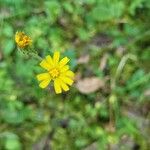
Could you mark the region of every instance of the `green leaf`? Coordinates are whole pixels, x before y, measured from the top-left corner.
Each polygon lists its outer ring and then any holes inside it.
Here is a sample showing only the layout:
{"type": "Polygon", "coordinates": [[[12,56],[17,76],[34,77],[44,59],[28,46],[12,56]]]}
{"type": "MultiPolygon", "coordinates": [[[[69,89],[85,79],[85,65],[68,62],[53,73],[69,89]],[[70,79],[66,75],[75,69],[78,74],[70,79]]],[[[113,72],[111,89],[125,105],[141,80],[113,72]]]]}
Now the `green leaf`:
{"type": "Polygon", "coordinates": [[[77,28],[77,35],[79,36],[80,40],[85,41],[89,40],[90,36],[90,35],[89,31],[88,31],[83,28],[79,28],[78,30],[77,28]]]}
{"type": "Polygon", "coordinates": [[[7,24],[4,26],[3,33],[4,35],[8,37],[13,37],[14,36],[13,27],[11,25],[7,24]]]}
{"type": "Polygon", "coordinates": [[[21,150],[21,144],[17,135],[13,133],[7,132],[9,133],[5,134],[6,139],[5,140],[5,149],[8,150],[21,150]]]}
{"type": "Polygon", "coordinates": [[[64,2],[63,5],[64,8],[67,12],[72,13],[73,13],[74,8],[73,8],[72,4],[68,2],[64,2]]]}
{"type": "Polygon", "coordinates": [[[95,7],[93,9],[89,14],[89,17],[92,17],[95,21],[99,21],[100,22],[106,21],[114,19],[118,19],[122,15],[124,11],[124,7],[125,7],[123,2],[122,1],[109,3],[107,1],[103,1],[101,2],[95,7]]]}
{"type": "Polygon", "coordinates": [[[83,2],[90,5],[96,3],[97,0],[83,0],[83,2]]]}
{"type": "Polygon", "coordinates": [[[52,0],[50,1],[46,1],[45,3],[46,13],[48,17],[48,18],[52,24],[53,23],[54,23],[60,15],[61,13],[61,8],[59,2],[56,0],[52,0]]]}
{"type": "Polygon", "coordinates": [[[5,40],[5,41],[2,46],[3,46],[3,51],[4,55],[8,56],[13,50],[15,46],[14,42],[15,41],[11,39],[9,40],[5,40]]]}
{"type": "Polygon", "coordinates": [[[8,103],[8,105],[3,111],[2,115],[2,119],[6,122],[12,124],[19,124],[25,121],[27,117],[28,118],[30,114],[30,109],[26,107],[23,107],[22,103],[17,101],[12,102],[8,103]]]}
{"type": "Polygon", "coordinates": [[[131,5],[129,7],[129,12],[131,15],[135,15],[136,8],[139,8],[143,6],[143,2],[147,0],[132,0],[131,3],[131,5]]]}

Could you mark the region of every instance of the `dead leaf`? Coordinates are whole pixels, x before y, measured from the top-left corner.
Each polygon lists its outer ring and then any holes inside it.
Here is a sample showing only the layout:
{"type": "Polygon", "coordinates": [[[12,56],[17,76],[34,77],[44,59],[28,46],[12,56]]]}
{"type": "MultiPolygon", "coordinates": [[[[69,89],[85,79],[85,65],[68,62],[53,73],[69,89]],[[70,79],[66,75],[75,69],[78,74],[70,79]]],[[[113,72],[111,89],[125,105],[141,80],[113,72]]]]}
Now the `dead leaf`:
{"type": "Polygon", "coordinates": [[[89,62],[89,58],[90,58],[88,54],[86,55],[84,55],[80,57],[77,61],[78,64],[85,64],[89,62]]]}
{"type": "Polygon", "coordinates": [[[150,96],[150,89],[148,89],[144,92],[144,96],[148,96],[146,97],[150,96]]]}
{"type": "Polygon", "coordinates": [[[99,143],[95,142],[89,145],[84,149],[82,150],[98,150],[98,144],[99,143]]]}
{"type": "Polygon", "coordinates": [[[107,131],[113,133],[116,131],[114,124],[113,123],[109,124],[111,123],[105,125],[106,132],[107,131]]]}
{"type": "Polygon", "coordinates": [[[82,93],[87,94],[94,92],[103,87],[104,87],[104,81],[100,79],[97,77],[90,77],[88,78],[81,79],[77,82],[76,86],[78,90],[82,93]]]}
{"type": "Polygon", "coordinates": [[[81,76],[81,72],[77,72],[76,71],[74,80],[76,81],[80,80],[82,75],[81,76]]]}
{"type": "Polygon", "coordinates": [[[116,53],[119,57],[121,57],[125,51],[125,47],[121,46],[117,48],[116,53]]]}
{"type": "Polygon", "coordinates": [[[108,54],[104,54],[100,61],[100,67],[99,65],[100,70],[104,70],[106,66],[108,58],[108,54]]]}

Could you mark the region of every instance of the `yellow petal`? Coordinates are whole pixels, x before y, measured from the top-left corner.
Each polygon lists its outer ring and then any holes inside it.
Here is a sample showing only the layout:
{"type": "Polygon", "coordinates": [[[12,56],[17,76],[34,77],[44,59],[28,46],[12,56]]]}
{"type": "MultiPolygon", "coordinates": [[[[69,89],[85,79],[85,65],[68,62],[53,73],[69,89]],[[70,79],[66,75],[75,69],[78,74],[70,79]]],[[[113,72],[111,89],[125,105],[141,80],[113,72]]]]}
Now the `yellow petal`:
{"type": "Polygon", "coordinates": [[[62,93],[62,90],[60,85],[59,80],[55,79],[54,82],[54,87],[56,94],[62,93]]]}
{"type": "Polygon", "coordinates": [[[53,61],[55,65],[59,62],[60,52],[56,51],[55,53],[54,51],[53,61]]]}
{"type": "Polygon", "coordinates": [[[63,66],[61,69],[60,67],[60,72],[63,73],[67,71],[68,69],[69,71],[69,67],[70,66],[67,65],[63,66]]]}
{"type": "Polygon", "coordinates": [[[72,78],[73,76],[74,78],[74,73],[70,70],[66,71],[64,74],[67,76],[72,78]]]}
{"type": "Polygon", "coordinates": [[[37,80],[42,81],[43,80],[50,79],[50,77],[49,73],[42,73],[36,76],[37,78],[37,80]]]}
{"type": "Polygon", "coordinates": [[[45,79],[47,80],[43,80],[39,85],[39,87],[44,88],[46,88],[50,82],[52,80],[50,79],[45,79]]]}
{"type": "Polygon", "coordinates": [[[50,70],[51,66],[45,59],[43,59],[40,64],[41,67],[47,70],[50,70]]]}
{"type": "Polygon", "coordinates": [[[65,83],[69,85],[72,85],[73,84],[73,80],[69,78],[64,76],[60,76],[60,79],[65,83]]]}
{"type": "Polygon", "coordinates": [[[62,59],[61,60],[59,63],[60,67],[62,67],[68,63],[69,62],[69,58],[65,57],[62,59]]]}
{"type": "Polygon", "coordinates": [[[46,59],[47,63],[51,65],[52,66],[53,65],[53,61],[50,55],[49,55],[45,57],[47,58],[46,59]]]}
{"type": "Polygon", "coordinates": [[[69,88],[63,81],[59,79],[59,82],[61,87],[64,91],[68,91],[69,89],[69,88]]]}

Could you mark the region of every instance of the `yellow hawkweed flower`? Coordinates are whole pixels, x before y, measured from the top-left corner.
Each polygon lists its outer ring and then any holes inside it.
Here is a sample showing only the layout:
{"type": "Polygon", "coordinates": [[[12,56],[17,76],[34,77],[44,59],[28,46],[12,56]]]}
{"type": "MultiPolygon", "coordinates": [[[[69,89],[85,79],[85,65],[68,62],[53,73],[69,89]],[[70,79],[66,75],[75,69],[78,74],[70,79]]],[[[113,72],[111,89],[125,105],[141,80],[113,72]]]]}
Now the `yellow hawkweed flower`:
{"type": "Polygon", "coordinates": [[[62,93],[62,90],[67,91],[69,90],[68,84],[70,87],[73,83],[73,81],[74,73],[70,70],[68,65],[67,64],[69,61],[70,60],[66,57],[65,57],[59,61],[60,55],[60,53],[59,52],[55,52],[53,58],[50,55],[46,56],[46,58],[41,61],[40,66],[46,70],[48,72],[37,75],[37,78],[41,83],[38,85],[42,88],[46,88],[52,79],[54,82],[54,88],[56,93],[62,93]]]}
{"type": "Polygon", "coordinates": [[[15,36],[15,40],[19,48],[24,48],[30,45],[31,45],[32,41],[30,37],[28,36],[23,32],[16,32],[15,36]]]}

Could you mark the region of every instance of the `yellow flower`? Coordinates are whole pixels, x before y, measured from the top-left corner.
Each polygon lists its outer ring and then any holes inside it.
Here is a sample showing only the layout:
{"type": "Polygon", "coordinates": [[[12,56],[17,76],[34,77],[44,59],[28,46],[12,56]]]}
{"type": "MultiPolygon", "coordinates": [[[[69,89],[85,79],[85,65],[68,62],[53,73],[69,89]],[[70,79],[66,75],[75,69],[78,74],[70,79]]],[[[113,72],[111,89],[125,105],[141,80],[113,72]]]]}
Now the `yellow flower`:
{"type": "Polygon", "coordinates": [[[40,66],[46,70],[48,72],[37,75],[37,78],[40,82],[39,86],[42,88],[46,88],[52,79],[53,82],[54,80],[54,88],[56,93],[62,93],[62,90],[67,91],[69,90],[68,84],[70,87],[73,83],[73,81],[74,73],[70,70],[68,65],[67,64],[69,61],[70,60],[66,57],[65,57],[59,61],[60,57],[60,53],[59,52],[55,52],[53,58],[50,55],[46,56],[46,58],[41,61],[40,66]]]}
{"type": "Polygon", "coordinates": [[[32,41],[30,37],[28,36],[23,32],[16,32],[15,36],[15,40],[19,48],[24,48],[30,45],[31,45],[32,41]]]}

